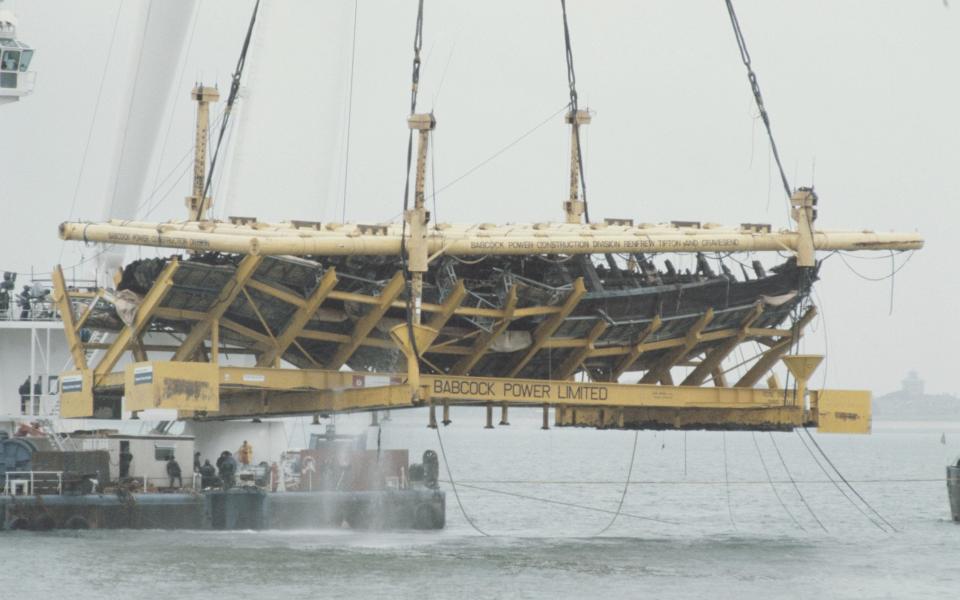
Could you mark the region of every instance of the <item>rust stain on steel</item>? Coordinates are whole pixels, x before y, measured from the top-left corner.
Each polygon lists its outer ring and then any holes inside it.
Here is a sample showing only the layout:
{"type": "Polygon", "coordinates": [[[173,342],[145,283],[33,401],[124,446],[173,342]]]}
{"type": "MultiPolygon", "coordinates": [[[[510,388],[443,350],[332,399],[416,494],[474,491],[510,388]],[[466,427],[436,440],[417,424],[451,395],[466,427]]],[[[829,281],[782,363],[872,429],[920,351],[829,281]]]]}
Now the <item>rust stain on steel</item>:
{"type": "Polygon", "coordinates": [[[211,385],[207,382],[184,379],[168,378],[164,378],[163,397],[184,396],[191,398],[202,398],[209,397],[211,385]]]}

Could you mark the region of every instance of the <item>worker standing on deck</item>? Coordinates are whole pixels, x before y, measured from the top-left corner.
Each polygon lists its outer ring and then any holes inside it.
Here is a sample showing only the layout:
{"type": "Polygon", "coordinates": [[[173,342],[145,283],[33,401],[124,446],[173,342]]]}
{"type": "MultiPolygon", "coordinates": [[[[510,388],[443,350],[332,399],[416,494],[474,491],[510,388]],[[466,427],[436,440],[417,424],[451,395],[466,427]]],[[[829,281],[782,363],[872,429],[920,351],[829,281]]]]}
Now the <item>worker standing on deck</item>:
{"type": "Polygon", "coordinates": [[[183,487],[181,468],[179,464],[174,457],[171,457],[166,464],[166,470],[170,480],[169,488],[175,488],[175,481],[180,484],[176,487],[183,487]]]}
{"type": "Polygon", "coordinates": [[[220,477],[221,477],[224,489],[231,489],[235,484],[235,478],[238,467],[237,461],[230,452],[226,451],[222,462],[220,466],[220,477]]]}
{"type": "Polygon", "coordinates": [[[193,469],[194,473],[199,473],[201,470],[201,452],[195,452],[193,462],[193,469]]]}
{"type": "Polygon", "coordinates": [[[239,447],[237,458],[240,464],[245,465],[245,466],[251,464],[253,455],[253,451],[252,446],[245,439],[244,441],[240,448],[239,447]]]}
{"type": "Polygon", "coordinates": [[[211,464],[209,460],[205,460],[204,464],[200,467],[199,472],[201,476],[201,489],[206,489],[215,485],[217,477],[215,467],[211,464]]]}

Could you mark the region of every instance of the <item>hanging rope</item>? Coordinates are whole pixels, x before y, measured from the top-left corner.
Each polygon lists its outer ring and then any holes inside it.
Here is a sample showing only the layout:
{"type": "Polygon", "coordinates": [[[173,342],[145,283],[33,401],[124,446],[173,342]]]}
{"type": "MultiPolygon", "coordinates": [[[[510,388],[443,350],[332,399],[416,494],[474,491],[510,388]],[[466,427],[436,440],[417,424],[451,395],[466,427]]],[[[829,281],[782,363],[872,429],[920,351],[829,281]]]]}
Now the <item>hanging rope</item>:
{"type": "Polygon", "coordinates": [[[636,452],[638,441],[639,429],[635,433],[629,466],[627,476],[622,495],[621,496],[617,508],[610,521],[607,525],[593,536],[596,537],[604,534],[612,527],[620,515],[629,487],[636,456],[636,452]]]}
{"type": "Polygon", "coordinates": [[[803,495],[796,481],[789,470],[772,433],[768,432],[768,435],[775,449],[782,466],[798,496],[808,512],[813,518],[824,532],[828,532],[828,530],[823,523],[814,512],[803,495]]]}
{"type": "Polygon", "coordinates": [[[731,0],[726,0],[726,5],[738,46],[742,61],[747,70],[747,75],[760,116],[765,126],[773,156],[776,163],[785,193],[789,200],[792,194],[772,131],[770,118],[765,105],[756,75],[752,67],[752,61],[734,8],[731,0]]]}
{"type": "Polygon", "coordinates": [[[233,107],[237,98],[250,44],[260,5],[260,0],[257,0],[253,10],[238,62],[232,77],[231,87],[223,114],[217,144],[211,160],[204,187],[204,191],[199,203],[197,215],[202,216],[205,208],[204,204],[209,195],[218,158],[231,116],[233,107]]]}
{"type": "Polygon", "coordinates": [[[780,505],[797,527],[803,531],[807,531],[790,510],[780,495],[774,483],[757,440],[756,432],[751,432],[754,445],[770,487],[780,505]]]}
{"type": "Polygon", "coordinates": [[[469,516],[465,510],[457,489],[457,486],[452,474],[443,443],[439,427],[435,429],[445,468],[447,472],[449,481],[459,508],[462,515],[470,526],[481,535],[485,537],[490,537],[490,534],[479,528],[469,516]]]}
{"type": "Polygon", "coordinates": [[[587,199],[582,147],[579,128],[575,121],[578,109],[578,95],[576,89],[576,77],[574,68],[572,48],[566,8],[566,0],[561,0],[562,9],[568,81],[570,96],[570,108],[574,121],[573,127],[577,146],[577,159],[581,192],[581,199],[583,203],[585,223],[590,223],[587,199]]]}
{"type": "Polygon", "coordinates": [[[888,527],[894,531],[899,531],[876,510],[853,486],[844,476],[810,433],[808,428],[804,427],[803,429],[809,439],[817,450],[827,463],[840,479],[859,500],[879,519],[888,527]]]}
{"type": "Polygon", "coordinates": [[[737,525],[733,515],[730,491],[730,485],[728,469],[727,450],[725,432],[722,432],[723,462],[724,470],[725,490],[729,519],[731,524],[736,531],[737,529],[737,525]]]}

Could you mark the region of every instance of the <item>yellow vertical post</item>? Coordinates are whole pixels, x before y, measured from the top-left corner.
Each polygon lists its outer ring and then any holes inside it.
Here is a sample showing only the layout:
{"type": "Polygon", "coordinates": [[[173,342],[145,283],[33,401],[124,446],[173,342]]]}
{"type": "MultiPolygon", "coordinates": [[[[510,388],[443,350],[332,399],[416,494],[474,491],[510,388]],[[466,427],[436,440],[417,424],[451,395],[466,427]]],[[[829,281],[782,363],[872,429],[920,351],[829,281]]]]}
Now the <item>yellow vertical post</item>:
{"type": "Polygon", "coordinates": [[[436,121],[432,114],[413,114],[408,119],[408,128],[418,131],[419,138],[414,199],[414,209],[406,211],[404,216],[410,229],[410,235],[407,246],[408,269],[411,273],[412,300],[414,308],[413,315],[414,324],[420,324],[421,318],[423,275],[428,270],[427,226],[429,215],[425,208],[425,182],[427,153],[430,133],[436,125],[436,121]]]}
{"type": "Polygon", "coordinates": [[[219,101],[219,93],[216,88],[199,85],[191,91],[191,98],[197,102],[196,134],[192,196],[186,198],[186,204],[188,208],[188,219],[192,221],[204,220],[213,200],[204,197],[205,191],[207,154],[209,123],[209,103],[219,101]]]}
{"type": "Polygon", "coordinates": [[[510,424],[508,418],[508,404],[505,402],[501,404],[501,418],[499,424],[501,426],[509,426],[510,424]]]}
{"type": "Polygon", "coordinates": [[[486,416],[486,420],[485,429],[494,429],[493,422],[493,408],[492,404],[488,402],[485,407],[486,416]]]}
{"type": "Polygon", "coordinates": [[[447,401],[443,401],[443,418],[442,423],[446,426],[452,422],[450,418],[450,410],[449,405],[447,401]]]}
{"type": "Polygon", "coordinates": [[[571,155],[569,199],[563,203],[567,223],[578,224],[582,222],[582,216],[584,212],[584,203],[580,197],[579,190],[580,168],[579,170],[580,156],[579,137],[578,133],[580,125],[588,125],[591,121],[590,111],[577,109],[576,113],[572,111],[566,114],[566,122],[571,125],[571,155]]]}

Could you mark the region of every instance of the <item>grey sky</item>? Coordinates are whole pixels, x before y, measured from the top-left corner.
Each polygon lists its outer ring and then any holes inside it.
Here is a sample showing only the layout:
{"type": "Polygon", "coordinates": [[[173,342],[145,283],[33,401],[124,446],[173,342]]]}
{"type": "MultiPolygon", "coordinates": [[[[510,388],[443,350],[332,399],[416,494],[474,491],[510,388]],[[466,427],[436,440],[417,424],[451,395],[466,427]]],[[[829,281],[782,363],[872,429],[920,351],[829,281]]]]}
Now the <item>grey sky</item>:
{"type": "MultiPolygon", "coordinates": [[[[958,218],[960,147],[960,15],[938,0],[814,2],[742,0],[736,3],[792,185],[815,182],[821,199],[820,228],[920,229],[929,242],[895,278],[894,313],[889,317],[890,282],[869,283],[852,274],[836,256],[827,261],[817,288],[825,316],[808,335],[805,351],[823,351],[825,330],[829,337],[828,386],[894,389],[908,368],[917,368],[933,391],[958,392],[948,337],[960,324],[953,305],[960,292],[949,240],[958,218]]],[[[769,166],[768,151],[722,1],[568,2],[581,101],[597,112],[586,134],[586,169],[591,215],[653,221],[692,219],[722,223],[763,222],[786,226],[786,203],[769,166]]],[[[18,0],[22,39],[37,48],[38,89],[32,97],[0,110],[0,202],[6,223],[0,243],[0,269],[48,271],[64,247],[63,264],[71,266],[94,251],[58,242],[55,226],[67,219],[119,0],[18,0]]],[[[435,180],[440,188],[564,106],[567,96],[559,1],[426,1],[421,108],[437,110],[435,180]]],[[[412,35],[417,2],[360,0],[348,191],[347,219],[374,222],[396,218],[402,203],[412,35]]],[[[558,219],[566,184],[568,134],[559,116],[500,157],[439,195],[437,211],[440,221],[524,221],[558,219]]],[[[274,0],[306,15],[270,32],[279,45],[300,38],[308,47],[271,67],[272,77],[304,82],[300,100],[272,105],[273,118],[255,127],[292,131],[310,121],[310,111],[334,110],[343,119],[345,47],[334,57],[330,40],[349,44],[353,2],[331,3],[328,19],[315,3],[274,0]]],[[[302,139],[276,152],[307,153],[334,175],[328,186],[310,183],[302,163],[290,174],[273,164],[261,173],[247,161],[244,175],[258,182],[218,200],[220,210],[269,218],[340,219],[344,139],[318,131],[315,147],[301,149],[302,139]]],[[[201,0],[195,38],[187,58],[165,152],[155,154],[154,168],[163,178],[191,146],[192,109],[186,95],[197,77],[227,88],[252,3],[238,0],[201,0]]],[[[108,78],[73,218],[99,219],[116,128],[116,74],[108,78]]],[[[150,218],[182,218],[189,176],[161,202],[150,218]]],[[[879,278],[891,272],[889,256],[863,255],[883,260],[847,259],[862,274],[879,278]]]]}

